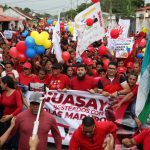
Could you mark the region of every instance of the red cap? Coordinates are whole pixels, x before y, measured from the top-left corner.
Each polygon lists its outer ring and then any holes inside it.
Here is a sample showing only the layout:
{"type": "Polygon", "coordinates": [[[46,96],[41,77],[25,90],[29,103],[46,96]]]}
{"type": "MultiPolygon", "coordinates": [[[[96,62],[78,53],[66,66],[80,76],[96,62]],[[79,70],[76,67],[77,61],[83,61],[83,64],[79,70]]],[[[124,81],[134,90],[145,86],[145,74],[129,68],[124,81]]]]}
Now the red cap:
{"type": "Polygon", "coordinates": [[[133,62],[128,62],[126,67],[128,68],[132,68],[133,66],[133,62]]]}
{"type": "Polygon", "coordinates": [[[127,69],[124,67],[118,67],[117,69],[118,73],[125,73],[127,69]]]}
{"type": "Polygon", "coordinates": [[[28,62],[26,62],[23,64],[23,68],[31,69],[31,64],[28,62]]]}
{"type": "Polygon", "coordinates": [[[93,62],[91,58],[87,58],[84,60],[86,65],[89,66],[89,65],[93,65],[93,62]]]}

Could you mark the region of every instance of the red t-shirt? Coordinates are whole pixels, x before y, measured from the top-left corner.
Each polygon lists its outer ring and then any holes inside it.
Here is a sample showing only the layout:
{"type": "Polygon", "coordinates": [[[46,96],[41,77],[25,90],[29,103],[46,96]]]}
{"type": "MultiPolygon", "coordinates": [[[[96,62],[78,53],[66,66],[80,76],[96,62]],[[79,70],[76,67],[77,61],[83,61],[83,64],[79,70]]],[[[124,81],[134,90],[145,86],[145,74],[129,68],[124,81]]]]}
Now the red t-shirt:
{"type": "MultiPolygon", "coordinates": [[[[54,116],[47,112],[43,111],[41,111],[39,119],[39,125],[37,134],[39,138],[40,142],[40,143],[37,148],[37,150],[47,150],[47,139],[49,131],[51,130],[51,134],[53,137],[55,142],[56,148],[57,150],[61,150],[62,141],[61,136],[56,123],[56,118],[55,120],[54,116]]],[[[15,127],[13,129],[11,133],[10,138],[18,131],[20,135],[18,146],[18,149],[21,150],[29,150],[29,139],[32,134],[33,129],[34,125],[34,121],[36,120],[37,115],[33,115],[30,111],[31,110],[27,110],[17,115],[15,123],[15,127]]]]}
{"type": "Polygon", "coordinates": [[[30,82],[33,82],[33,77],[34,79],[35,75],[32,75],[32,74],[28,76],[25,76],[24,73],[20,73],[19,76],[19,80],[20,78],[19,82],[20,84],[27,85],[28,86],[30,82]]]}
{"type": "Polygon", "coordinates": [[[61,74],[57,77],[53,76],[51,76],[49,87],[49,89],[54,90],[68,88],[70,87],[70,81],[68,77],[69,76],[63,75],[65,74],[61,74]]]}
{"type": "Polygon", "coordinates": [[[22,99],[20,91],[16,90],[9,96],[7,96],[5,91],[4,93],[3,93],[0,100],[0,103],[3,107],[4,106],[3,116],[4,115],[9,115],[13,114],[11,115],[15,116],[22,111],[22,99]]]}
{"type": "Polygon", "coordinates": [[[90,75],[86,75],[84,79],[82,80],[78,80],[77,77],[74,77],[71,81],[71,88],[72,90],[76,90],[87,91],[88,89],[92,89],[96,88],[96,82],[94,78],[89,76],[90,75]]]}
{"type": "Polygon", "coordinates": [[[33,79],[33,83],[42,83],[46,85],[50,84],[49,83],[49,79],[48,76],[44,77],[46,78],[42,80],[37,76],[36,75],[33,79]]]}
{"type": "Polygon", "coordinates": [[[134,139],[137,145],[138,144],[143,144],[143,150],[150,150],[150,143],[149,145],[150,137],[150,130],[148,129],[146,129],[141,132],[141,133],[134,137],[134,139]]]}
{"type": "Polygon", "coordinates": [[[107,121],[105,122],[96,122],[96,126],[93,137],[91,138],[86,137],[83,133],[82,129],[82,125],[80,125],[78,129],[74,132],[72,137],[70,141],[69,148],[69,150],[80,150],[78,149],[83,150],[101,150],[103,149],[102,146],[105,138],[107,134],[112,133],[115,138],[116,134],[116,125],[114,123],[107,121]]]}
{"type": "Polygon", "coordinates": [[[133,93],[136,98],[138,90],[138,85],[137,84],[135,85],[131,88],[131,92],[133,93]]]}

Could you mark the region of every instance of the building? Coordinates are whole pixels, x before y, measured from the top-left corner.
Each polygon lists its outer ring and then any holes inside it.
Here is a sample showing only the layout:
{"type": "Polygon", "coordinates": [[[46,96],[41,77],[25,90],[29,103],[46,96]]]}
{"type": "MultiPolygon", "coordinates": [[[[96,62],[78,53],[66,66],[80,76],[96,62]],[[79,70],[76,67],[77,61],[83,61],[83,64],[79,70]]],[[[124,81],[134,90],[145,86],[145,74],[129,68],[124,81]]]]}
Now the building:
{"type": "MultiPolygon", "coordinates": [[[[8,16],[12,17],[12,16],[19,19],[19,22],[16,24],[15,22],[11,22],[11,24],[15,24],[17,27],[17,29],[21,28],[23,31],[24,27],[24,23],[32,24],[32,23],[34,19],[34,17],[33,16],[22,11],[23,10],[17,7],[12,8],[14,7],[8,7],[10,8],[5,11],[4,12],[3,14],[8,16]]],[[[26,25],[27,27],[27,24],[26,25]]]]}
{"type": "Polygon", "coordinates": [[[147,31],[150,31],[150,6],[146,6],[141,8],[140,8],[136,10],[136,31],[142,31],[142,28],[145,27],[149,30],[147,31]]]}
{"type": "Polygon", "coordinates": [[[17,22],[15,23],[19,22],[19,19],[14,17],[11,17],[3,14],[3,6],[0,5],[0,31],[4,30],[8,30],[9,27],[11,22],[17,22]]]}

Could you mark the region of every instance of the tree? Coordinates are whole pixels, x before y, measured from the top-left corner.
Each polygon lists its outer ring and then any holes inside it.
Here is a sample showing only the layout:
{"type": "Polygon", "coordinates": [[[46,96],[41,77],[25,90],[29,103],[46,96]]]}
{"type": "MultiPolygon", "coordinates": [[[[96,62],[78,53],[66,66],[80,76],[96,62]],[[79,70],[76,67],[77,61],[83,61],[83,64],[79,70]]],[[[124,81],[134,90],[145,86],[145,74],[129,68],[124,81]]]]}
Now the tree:
{"type": "MultiPolygon", "coordinates": [[[[110,13],[111,11],[110,7],[111,9],[110,1],[112,1],[112,12],[114,15],[115,13],[117,17],[124,17],[129,18],[135,16],[136,9],[140,7],[143,7],[144,5],[144,0],[101,0],[101,7],[103,12],[106,12],[110,13]]],[[[92,3],[81,3],[83,4],[79,5],[77,9],[72,9],[66,12],[61,13],[66,15],[64,16],[68,19],[74,19],[75,16],[82,11],[88,7],[92,5],[92,3]]]]}
{"type": "Polygon", "coordinates": [[[24,8],[23,12],[24,11],[26,13],[32,12],[31,11],[31,9],[29,8],[24,8]]]}
{"type": "Polygon", "coordinates": [[[9,7],[6,3],[3,8],[4,10],[4,11],[8,9],[9,7]]]}

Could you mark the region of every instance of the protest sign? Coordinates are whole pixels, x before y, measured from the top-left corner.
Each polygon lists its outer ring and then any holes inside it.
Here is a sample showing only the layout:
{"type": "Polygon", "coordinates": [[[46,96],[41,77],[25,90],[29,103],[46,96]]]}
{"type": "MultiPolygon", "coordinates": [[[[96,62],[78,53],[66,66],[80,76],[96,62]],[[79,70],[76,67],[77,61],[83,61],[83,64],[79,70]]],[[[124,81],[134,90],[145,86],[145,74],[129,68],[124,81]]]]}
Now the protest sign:
{"type": "Polygon", "coordinates": [[[123,39],[128,37],[128,35],[130,24],[130,20],[126,19],[127,20],[119,19],[118,28],[120,30],[120,34],[119,38],[123,38],[123,39]]]}
{"type": "Polygon", "coordinates": [[[108,42],[108,49],[109,49],[115,52],[116,59],[117,58],[127,58],[129,53],[132,49],[134,42],[132,38],[127,38],[125,39],[109,39],[108,42]]]}
{"type": "Polygon", "coordinates": [[[77,32],[78,36],[78,40],[77,44],[76,55],[78,57],[86,50],[88,46],[94,42],[99,40],[103,38],[105,34],[104,26],[103,22],[102,13],[100,6],[100,3],[98,2],[86,9],[80,13],[75,17],[75,28],[77,32]],[[87,18],[88,19],[90,18],[94,20],[94,24],[91,26],[87,26],[85,22],[86,22],[87,18]]]}
{"type": "Polygon", "coordinates": [[[12,39],[12,38],[14,31],[6,30],[5,29],[4,34],[5,38],[8,39],[12,39]]]}

